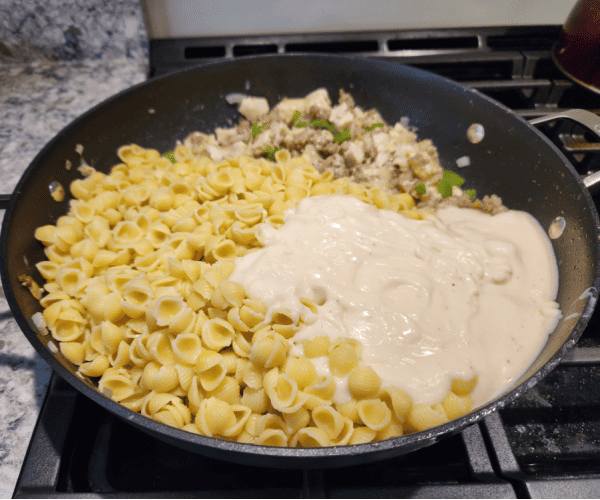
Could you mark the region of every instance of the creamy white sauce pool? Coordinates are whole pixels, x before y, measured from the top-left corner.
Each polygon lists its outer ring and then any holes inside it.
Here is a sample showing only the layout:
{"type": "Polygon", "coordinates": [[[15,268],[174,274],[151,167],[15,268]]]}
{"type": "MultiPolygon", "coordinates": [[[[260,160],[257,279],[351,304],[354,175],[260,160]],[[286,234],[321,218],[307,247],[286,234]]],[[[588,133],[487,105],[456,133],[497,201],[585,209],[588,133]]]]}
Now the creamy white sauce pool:
{"type": "MultiPolygon", "coordinates": [[[[480,406],[510,386],[532,364],[562,315],[555,301],[558,285],[558,270],[550,241],[537,221],[525,212],[511,211],[493,216],[468,208],[443,208],[427,221],[411,220],[391,211],[379,210],[349,195],[307,197],[293,210],[286,212],[285,223],[278,231],[267,224],[260,225],[259,233],[263,248],[236,260],[236,268],[230,279],[243,284],[249,296],[259,298],[269,306],[269,311],[288,308],[296,320],[302,316],[307,323],[292,339],[292,354],[302,354],[302,341],[318,335],[327,335],[331,338],[352,337],[363,344],[362,362],[372,367],[382,378],[383,386],[396,386],[408,392],[415,402],[439,403],[448,392],[453,378],[469,379],[478,374],[479,381],[472,395],[474,406],[480,406]],[[300,297],[308,297],[322,303],[316,316],[298,301],[300,297]]],[[[337,379],[336,403],[350,399],[346,378],[337,379]]],[[[313,359],[320,374],[328,374],[327,358],[313,359]]]]}

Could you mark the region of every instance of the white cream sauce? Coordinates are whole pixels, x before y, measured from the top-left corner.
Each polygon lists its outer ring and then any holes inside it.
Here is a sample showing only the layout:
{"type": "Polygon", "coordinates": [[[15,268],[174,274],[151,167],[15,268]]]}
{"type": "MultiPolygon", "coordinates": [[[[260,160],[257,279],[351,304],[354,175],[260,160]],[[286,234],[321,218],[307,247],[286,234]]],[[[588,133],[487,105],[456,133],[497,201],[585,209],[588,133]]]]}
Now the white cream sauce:
{"type": "MultiPolygon", "coordinates": [[[[301,354],[303,340],[325,334],[331,338],[352,337],[363,344],[362,361],[376,370],[385,386],[396,386],[408,392],[415,402],[440,402],[449,390],[453,378],[469,379],[478,374],[479,381],[472,395],[474,406],[480,406],[511,386],[536,358],[561,315],[555,301],[558,285],[558,269],[549,239],[535,219],[525,212],[511,211],[493,216],[472,209],[450,207],[441,209],[427,221],[412,220],[391,211],[379,210],[350,196],[336,195],[305,198],[295,209],[286,212],[285,223],[277,231],[267,224],[260,225],[259,236],[265,247],[236,260],[236,268],[230,279],[243,284],[249,296],[259,298],[269,306],[269,311],[286,308],[307,324],[292,337],[293,353],[301,354]],[[302,296],[323,302],[316,315],[298,301],[302,296]]],[[[345,380],[339,380],[335,400],[341,402],[349,398],[345,380]]],[[[327,360],[314,360],[320,373],[328,373],[327,360]]]]}

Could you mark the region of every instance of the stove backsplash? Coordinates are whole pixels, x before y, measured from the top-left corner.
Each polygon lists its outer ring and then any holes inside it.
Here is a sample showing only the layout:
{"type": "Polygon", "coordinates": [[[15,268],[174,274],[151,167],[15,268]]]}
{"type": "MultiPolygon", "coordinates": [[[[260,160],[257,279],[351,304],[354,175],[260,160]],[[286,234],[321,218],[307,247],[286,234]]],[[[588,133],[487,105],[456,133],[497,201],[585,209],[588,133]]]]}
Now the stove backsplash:
{"type": "Polygon", "coordinates": [[[226,0],[141,0],[151,40],[172,38],[280,34],[360,32],[364,31],[503,26],[522,26],[552,24],[561,25],[577,0],[561,0],[516,2],[512,0],[403,0],[397,3],[386,0],[304,0],[300,2],[293,0],[264,1],[226,0]]]}

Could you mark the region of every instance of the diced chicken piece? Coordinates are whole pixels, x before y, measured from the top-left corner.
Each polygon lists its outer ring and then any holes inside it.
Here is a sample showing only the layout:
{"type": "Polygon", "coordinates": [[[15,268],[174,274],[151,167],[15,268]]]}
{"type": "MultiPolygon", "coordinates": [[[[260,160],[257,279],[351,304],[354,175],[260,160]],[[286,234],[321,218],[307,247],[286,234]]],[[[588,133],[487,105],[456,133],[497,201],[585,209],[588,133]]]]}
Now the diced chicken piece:
{"type": "Polygon", "coordinates": [[[241,141],[236,141],[229,149],[229,155],[230,157],[234,157],[238,156],[244,152],[247,148],[247,146],[245,142],[241,141]]]}
{"type": "Polygon", "coordinates": [[[452,196],[460,196],[463,194],[463,190],[459,187],[454,185],[452,187],[452,196]]]}
{"type": "Polygon", "coordinates": [[[372,109],[374,110],[370,110],[365,113],[363,113],[361,117],[363,122],[365,126],[371,126],[375,124],[382,123],[386,124],[385,123],[383,119],[376,110],[372,109]]]}
{"type": "Polygon", "coordinates": [[[354,119],[354,116],[347,104],[344,103],[334,107],[331,112],[328,119],[340,131],[349,126],[354,119]]]}
{"type": "Polygon", "coordinates": [[[357,143],[351,142],[348,146],[344,154],[344,157],[346,161],[346,166],[353,167],[363,162],[364,158],[364,152],[362,148],[357,143]]]}
{"type": "Polygon", "coordinates": [[[339,154],[333,154],[326,159],[324,164],[326,169],[330,169],[333,173],[335,177],[340,177],[344,175],[345,167],[345,163],[342,156],[339,154]]]}
{"type": "Polygon", "coordinates": [[[299,111],[301,114],[305,112],[306,108],[306,102],[304,98],[293,99],[285,98],[279,103],[274,107],[272,115],[277,120],[281,120],[289,124],[292,120],[295,113],[299,111]]]}
{"type": "Polygon", "coordinates": [[[220,128],[216,128],[215,133],[218,143],[223,144],[227,144],[231,142],[233,138],[237,135],[237,128],[226,129],[220,128]]]}
{"type": "Polygon", "coordinates": [[[317,169],[322,160],[315,147],[311,143],[304,148],[302,155],[304,159],[313,164],[317,169]]]}
{"type": "Polygon", "coordinates": [[[331,114],[331,102],[327,90],[323,88],[314,91],[306,96],[305,100],[306,108],[311,115],[311,118],[320,118],[325,119],[331,114]]]}
{"type": "Polygon", "coordinates": [[[330,143],[324,145],[320,150],[321,153],[325,155],[331,155],[336,154],[340,152],[340,146],[339,144],[334,142],[330,142],[330,143]]]}
{"type": "Polygon", "coordinates": [[[220,161],[227,157],[228,155],[227,151],[223,149],[213,145],[207,145],[206,150],[210,157],[215,161],[220,161]]]}
{"type": "Polygon", "coordinates": [[[194,132],[185,139],[184,144],[187,148],[191,150],[195,154],[201,153],[206,150],[206,145],[216,145],[217,143],[214,136],[209,135],[199,132],[194,132]]]}
{"type": "Polygon", "coordinates": [[[502,201],[501,198],[494,194],[490,196],[485,195],[482,201],[483,206],[482,207],[483,210],[492,214],[501,213],[508,211],[508,208],[502,205],[502,201]]]}
{"type": "Polygon", "coordinates": [[[399,168],[401,172],[407,172],[408,170],[408,159],[403,155],[396,155],[392,160],[392,165],[395,166],[399,168]]]}
{"type": "Polygon", "coordinates": [[[373,166],[380,167],[386,166],[389,161],[389,154],[385,152],[382,152],[378,153],[373,166]]]}
{"type": "Polygon", "coordinates": [[[385,133],[378,133],[373,135],[373,140],[375,147],[378,152],[384,151],[389,143],[389,134],[385,133]]]}
{"type": "Polygon", "coordinates": [[[430,160],[422,154],[419,153],[408,159],[408,163],[410,167],[413,171],[419,178],[424,180],[427,179],[437,172],[436,165],[432,164],[430,160]]]}
{"type": "Polygon", "coordinates": [[[403,127],[399,124],[394,125],[394,131],[398,136],[400,142],[408,144],[409,143],[414,143],[416,139],[416,134],[403,127]]]}
{"type": "Polygon", "coordinates": [[[381,186],[386,186],[391,178],[391,174],[390,170],[384,167],[379,167],[374,165],[371,167],[363,170],[364,178],[366,181],[373,182],[381,186]]]}
{"type": "Polygon", "coordinates": [[[248,97],[243,99],[241,103],[239,108],[239,112],[244,116],[251,122],[254,123],[260,118],[267,115],[269,112],[269,107],[268,102],[266,98],[248,97]]]}
{"type": "Polygon", "coordinates": [[[269,145],[273,145],[275,142],[273,139],[273,131],[269,129],[264,129],[260,134],[259,133],[252,144],[255,149],[260,149],[264,148],[269,145]]]}
{"type": "Polygon", "coordinates": [[[350,124],[349,128],[350,134],[352,139],[357,139],[363,136],[366,132],[364,126],[362,125],[362,121],[355,120],[350,124]]]}
{"type": "Polygon", "coordinates": [[[377,152],[373,138],[373,134],[365,134],[362,138],[363,144],[363,148],[367,157],[373,158],[376,156],[377,152]]]}
{"type": "Polygon", "coordinates": [[[380,167],[378,174],[378,178],[374,181],[380,186],[386,188],[388,187],[391,181],[392,175],[392,169],[386,167],[382,167],[381,169],[380,167]]]}
{"type": "Polygon", "coordinates": [[[289,132],[289,128],[285,124],[280,122],[276,122],[269,128],[272,133],[274,142],[278,144],[282,142],[289,132]]]}

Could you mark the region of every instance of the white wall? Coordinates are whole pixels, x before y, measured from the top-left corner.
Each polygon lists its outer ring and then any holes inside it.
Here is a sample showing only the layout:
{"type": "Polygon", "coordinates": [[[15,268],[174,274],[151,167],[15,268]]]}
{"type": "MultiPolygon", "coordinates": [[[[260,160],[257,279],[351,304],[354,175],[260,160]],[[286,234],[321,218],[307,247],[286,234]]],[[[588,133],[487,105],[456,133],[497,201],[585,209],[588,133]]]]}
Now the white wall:
{"type": "Polygon", "coordinates": [[[149,32],[151,38],[256,34],[298,33],[307,32],[334,32],[353,30],[378,30],[432,27],[438,28],[449,27],[562,24],[577,0],[273,0],[142,0],[149,32]]]}

